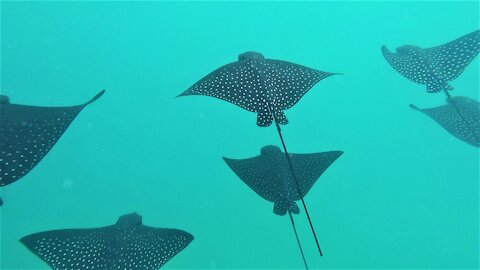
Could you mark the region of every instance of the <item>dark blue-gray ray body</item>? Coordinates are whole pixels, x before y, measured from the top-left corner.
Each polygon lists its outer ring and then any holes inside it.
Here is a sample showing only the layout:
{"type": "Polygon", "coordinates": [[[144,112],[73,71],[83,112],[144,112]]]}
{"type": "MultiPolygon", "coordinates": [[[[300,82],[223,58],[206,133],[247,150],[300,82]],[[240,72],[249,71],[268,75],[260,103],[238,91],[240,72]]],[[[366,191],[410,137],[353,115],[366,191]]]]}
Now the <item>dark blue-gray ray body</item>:
{"type": "Polygon", "coordinates": [[[58,230],[36,233],[25,237],[20,240],[24,245],[54,269],[71,270],[84,270],[88,269],[109,270],[118,269],[141,270],[149,270],[158,269],[182,250],[194,239],[192,235],[184,231],[176,229],[155,228],[142,225],[142,217],[136,213],[132,213],[120,217],[115,225],[105,227],[88,229],[70,229],[58,230]]]}
{"type": "Polygon", "coordinates": [[[300,194],[299,193],[295,181],[289,168],[285,154],[276,146],[266,146],[261,149],[261,154],[255,157],[246,159],[235,159],[223,158],[228,165],[237,175],[245,183],[260,196],[266,200],[274,203],[274,213],[278,215],[285,215],[287,210],[298,215],[299,209],[295,201],[299,200],[305,196],[316,181],[323,173],[343,152],[339,151],[335,151],[309,154],[290,154],[293,167],[298,183],[300,194]]]}
{"type": "Polygon", "coordinates": [[[287,124],[288,120],[285,116],[283,111],[291,107],[297,103],[305,93],[321,80],[334,74],[320,71],[303,66],[288,62],[279,60],[265,59],[262,54],[254,52],[248,52],[239,55],[238,61],[226,65],[214,71],[189,88],[178,96],[195,95],[205,95],[215,97],[232,103],[249,111],[257,113],[257,126],[269,126],[273,120],[272,112],[280,124],[287,124]]]}
{"type": "Polygon", "coordinates": [[[407,45],[397,48],[395,53],[390,52],[385,46],[382,46],[382,51],[385,58],[390,65],[399,73],[410,80],[417,83],[426,85],[427,92],[436,92],[453,89],[448,83],[457,78],[478,54],[480,50],[480,29],[448,43],[435,47],[423,49],[417,46],[407,45]]]}
{"type": "Polygon", "coordinates": [[[416,106],[411,104],[410,107],[424,113],[430,117],[451,134],[463,141],[477,147],[480,147],[480,103],[467,97],[457,96],[447,100],[447,104],[437,107],[421,109],[416,106]]]}
{"type": "Polygon", "coordinates": [[[105,91],[103,90],[88,102],[81,105],[66,107],[43,107],[11,104],[7,96],[1,96],[0,113],[0,186],[5,186],[18,180],[24,176],[37,165],[55,144],[78,114],[84,107],[98,99],[105,91]]]}

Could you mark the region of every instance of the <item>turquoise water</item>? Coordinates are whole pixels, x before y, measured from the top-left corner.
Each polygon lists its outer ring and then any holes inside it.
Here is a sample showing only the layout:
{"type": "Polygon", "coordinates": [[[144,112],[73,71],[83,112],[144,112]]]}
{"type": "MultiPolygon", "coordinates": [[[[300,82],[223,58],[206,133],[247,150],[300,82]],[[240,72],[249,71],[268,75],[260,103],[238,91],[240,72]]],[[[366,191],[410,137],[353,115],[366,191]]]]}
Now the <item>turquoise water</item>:
{"type": "MultiPolygon", "coordinates": [[[[479,149],[454,138],[430,119],[407,107],[410,102],[422,107],[437,106],[444,102],[444,94],[426,94],[423,86],[412,83],[395,72],[383,58],[379,48],[385,44],[392,50],[400,45],[411,44],[428,47],[444,43],[479,28],[479,2],[237,2],[13,2],[1,1],[1,92],[15,103],[49,106],[74,105],[85,102],[102,89],[108,90],[104,96],[81,113],[52,150],[37,167],[21,180],[2,188],[1,195],[5,203],[1,208],[1,269],[47,269],[47,265],[27,250],[18,240],[28,234],[52,229],[94,227],[112,225],[120,215],[135,211],[141,214],[145,225],[183,229],[193,234],[196,240],[164,266],[171,269],[303,268],[289,219],[272,214],[273,206],[250,190],[223,162],[222,157],[247,158],[258,154],[262,146],[269,144],[281,146],[275,128],[258,128],[254,114],[223,101],[201,96],[173,98],[217,67],[236,60],[238,54],[250,50],[262,52],[267,58],[287,60],[325,71],[344,73],[321,81],[294,107],[285,112],[291,123],[282,129],[290,152],[301,153],[341,150],[345,152],[317,182],[305,198],[325,256],[319,257],[303,211],[295,218],[307,260],[312,268],[384,269],[389,268],[474,269],[479,267],[479,149]]],[[[479,61],[478,56],[454,83],[454,94],[479,99],[479,61]]]]}

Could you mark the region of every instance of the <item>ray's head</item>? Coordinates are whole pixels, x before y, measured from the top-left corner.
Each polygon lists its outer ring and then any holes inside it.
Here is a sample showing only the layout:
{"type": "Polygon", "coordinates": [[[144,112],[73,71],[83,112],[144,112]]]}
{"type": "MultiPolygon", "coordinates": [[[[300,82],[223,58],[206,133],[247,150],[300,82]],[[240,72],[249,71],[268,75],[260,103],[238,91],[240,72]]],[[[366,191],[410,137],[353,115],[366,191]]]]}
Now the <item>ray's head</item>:
{"type": "Polygon", "coordinates": [[[116,223],[116,225],[124,229],[130,228],[135,226],[142,225],[142,216],[136,213],[130,213],[132,214],[127,214],[119,217],[116,223]]]}
{"type": "Polygon", "coordinates": [[[401,46],[395,49],[397,53],[406,54],[417,52],[421,50],[421,48],[417,46],[411,45],[403,45],[405,46],[401,46]]]}
{"type": "Polygon", "coordinates": [[[261,154],[264,155],[268,155],[281,153],[281,151],[279,147],[272,145],[268,145],[261,148],[261,154]]]}
{"type": "Polygon", "coordinates": [[[248,51],[248,52],[243,53],[238,56],[238,60],[240,61],[253,60],[263,60],[265,59],[263,55],[260,53],[252,51],[248,51]]]}

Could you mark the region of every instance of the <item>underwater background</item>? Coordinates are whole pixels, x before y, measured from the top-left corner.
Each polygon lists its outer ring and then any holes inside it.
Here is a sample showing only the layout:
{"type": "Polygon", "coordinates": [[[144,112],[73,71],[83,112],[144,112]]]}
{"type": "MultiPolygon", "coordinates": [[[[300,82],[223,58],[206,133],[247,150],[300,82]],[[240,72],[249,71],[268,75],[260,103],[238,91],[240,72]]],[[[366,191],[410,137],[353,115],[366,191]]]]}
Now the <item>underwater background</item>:
{"type": "MultiPolygon", "coordinates": [[[[345,152],[316,183],[305,198],[325,257],[319,256],[303,210],[294,218],[310,268],[384,269],[388,268],[479,269],[479,149],[455,138],[426,116],[409,108],[410,102],[424,108],[444,104],[444,94],[427,94],[424,86],[415,84],[396,73],[383,58],[379,47],[385,45],[392,50],[406,43],[430,48],[479,29],[479,1],[337,2],[46,2],[1,1],[1,93],[10,97],[12,103],[48,106],[76,105],[87,101],[102,89],[108,90],[103,97],[83,111],[40,164],[21,180],[0,189],[5,204],[1,207],[1,269],[49,269],[18,240],[34,232],[65,228],[101,227],[113,224],[120,215],[135,211],[142,215],[144,225],[186,230],[196,237],[192,243],[163,267],[173,269],[304,268],[288,217],[272,214],[273,206],[249,189],[226,165],[221,157],[244,158],[258,155],[261,147],[271,144],[281,146],[275,127],[262,128],[256,127],[256,115],[221,100],[199,96],[174,98],[214,69],[237,59],[238,54],[253,50],[263,53],[266,58],[281,59],[325,71],[342,73],[319,82],[298,104],[285,113],[291,122],[282,131],[290,153],[307,153],[340,150],[345,152]]],[[[479,60],[478,56],[453,84],[452,95],[460,95],[479,100],[479,60]]]]}

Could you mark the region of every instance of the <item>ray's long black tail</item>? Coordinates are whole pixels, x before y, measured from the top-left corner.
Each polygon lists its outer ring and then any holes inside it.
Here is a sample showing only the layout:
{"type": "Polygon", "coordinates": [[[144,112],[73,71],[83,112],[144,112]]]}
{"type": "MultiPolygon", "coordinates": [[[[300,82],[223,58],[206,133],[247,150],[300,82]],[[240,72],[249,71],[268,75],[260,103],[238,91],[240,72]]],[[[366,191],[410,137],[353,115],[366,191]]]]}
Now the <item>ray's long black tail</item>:
{"type": "Polygon", "coordinates": [[[290,219],[295,235],[299,248],[301,254],[306,270],[308,270],[309,269],[306,261],[302,247],[297,233],[296,228],[293,217],[290,211],[288,211],[288,212],[290,219]]]}
{"type": "Polygon", "coordinates": [[[459,116],[465,124],[472,134],[477,140],[479,139],[476,134],[475,132],[469,124],[461,113],[457,106],[456,106],[455,102],[450,94],[447,89],[443,89],[444,93],[445,93],[447,98],[451,105],[452,105],[459,116]]]}
{"type": "Polygon", "coordinates": [[[276,118],[275,114],[270,111],[270,112],[273,116],[274,120],[279,136],[281,140],[284,151],[292,174],[292,178],[293,178],[296,185],[297,191],[300,197],[301,197],[301,201],[311,228],[320,256],[323,256],[322,250],[321,250],[315,230],[312,222],[305,202],[302,196],[300,195],[302,194],[300,189],[296,175],[294,171],[292,163],[288,152],[282,135],[280,126],[276,118]]]}

